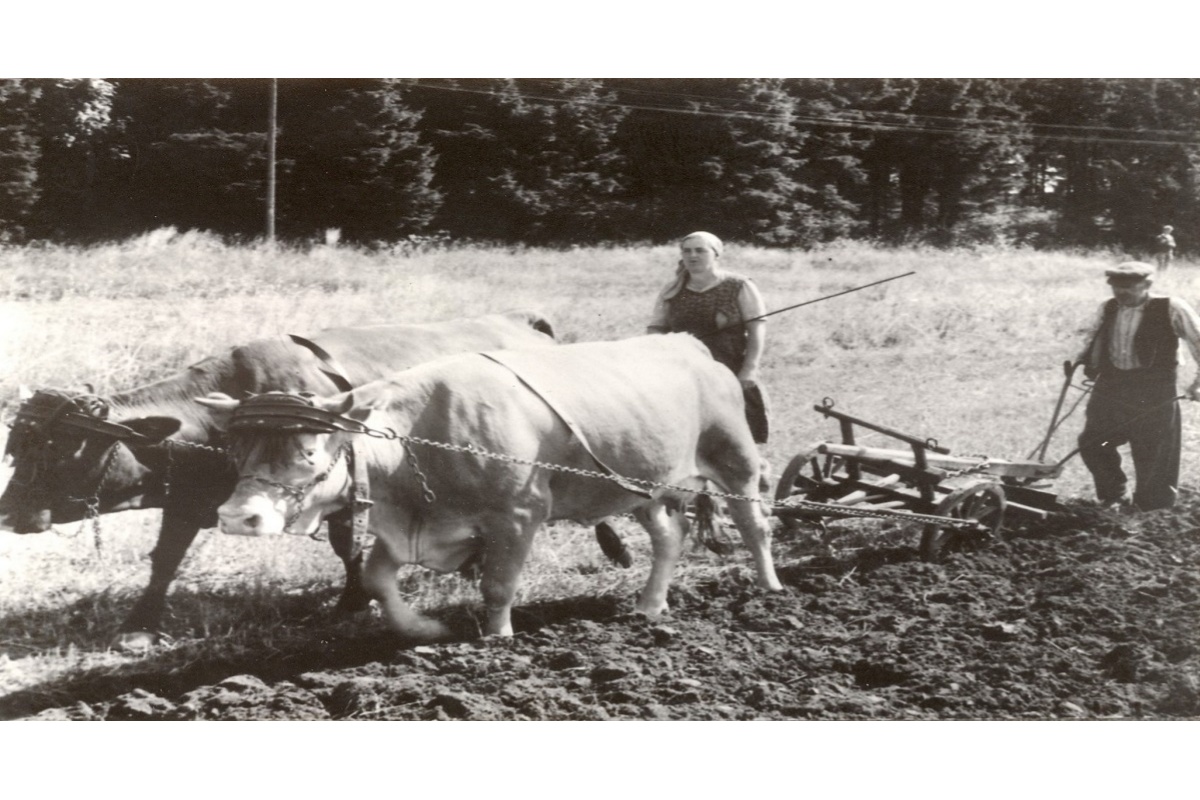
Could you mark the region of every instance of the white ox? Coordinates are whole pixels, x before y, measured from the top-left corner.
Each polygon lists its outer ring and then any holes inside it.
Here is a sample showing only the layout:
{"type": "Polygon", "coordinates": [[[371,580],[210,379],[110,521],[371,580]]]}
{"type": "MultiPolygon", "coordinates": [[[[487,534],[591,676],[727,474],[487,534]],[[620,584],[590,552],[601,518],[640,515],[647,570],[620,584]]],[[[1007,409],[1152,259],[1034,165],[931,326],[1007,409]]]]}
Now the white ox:
{"type": "MultiPolygon", "coordinates": [[[[660,486],[640,495],[610,480],[545,468],[530,461],[598,472],[597,459],[620,476],[697,489],[707,480],[726,493],[757,498],[759,457],[744,415],[741,388],[731,372],[711,358],[703,344],[683,333],[531,350],[449,356],[313,404],[376,430],[475,448],[516,458],[510,461],[412,442],[346,433],[230,431],[230,445],[242,476],[233,495],[218,510],[224,532],[251,535],[314,531],[323,517],[348,506],[354,477],[343,454],[349,437],[357,435],[368,468],[371,501],[370,530],[377,539],[364,568],[364,587],[380,604],[390,628],[410,639],[434,639],[447,634],[442,625],[416,613],[400,599],[395,575],[402,564],[414,563],[439,571],[453,571],[469,558],[482,557],[481,590],[486,609],[485,633],[512,635],[511,611],[520,573],[538,528],[548,519],[591,523],[610,515],[631,512],[651,536],[654,563],[635,608],[653,618],[667,610],[667,592],[688,524],[680,509],[688,494],[660,486]]],[[[760,587],[780,591],[769,546],[769,526],[757,501],[733,498],[728,510],[753,557],[760,587]]],[[[200,402],[216,410],[236,411],[238,402],[212,394],[200,402]]]]}

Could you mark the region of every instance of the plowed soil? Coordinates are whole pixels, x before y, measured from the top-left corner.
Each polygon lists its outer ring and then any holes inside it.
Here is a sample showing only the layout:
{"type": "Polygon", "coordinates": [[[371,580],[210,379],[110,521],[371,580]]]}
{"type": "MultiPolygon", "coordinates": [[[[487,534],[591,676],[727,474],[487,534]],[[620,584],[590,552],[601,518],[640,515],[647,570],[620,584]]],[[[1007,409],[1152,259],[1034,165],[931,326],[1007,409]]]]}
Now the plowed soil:
{"type": "Polygon", "coordinates": [[[1200,498],[1188,494],[1176,509],[1132,516],[1076,506],[1047,521],[1009,532],[1007,540],[950,556],[938,565],[922,562],[911,535],[855,548],[838,546],[836,533],[779,532],[774,547],[785,592],[770,595],[755,588],[749,566],[730,562],[698,580],[679,581],[671,592],[672,613],[654,622],[631,613],[631,597],[582,597],[517,608],[517,635],[413,647],[396,643],[374,619],[347,635],[314,639],[310,651],[158,673],[149,659],[144,670],[66,685],[53,697],[25,692],[0,699],[0,715],[6,718],[146,720],[370,719],[557,720],[656,719],[687,720],[1200,719],[1200,498]]]}

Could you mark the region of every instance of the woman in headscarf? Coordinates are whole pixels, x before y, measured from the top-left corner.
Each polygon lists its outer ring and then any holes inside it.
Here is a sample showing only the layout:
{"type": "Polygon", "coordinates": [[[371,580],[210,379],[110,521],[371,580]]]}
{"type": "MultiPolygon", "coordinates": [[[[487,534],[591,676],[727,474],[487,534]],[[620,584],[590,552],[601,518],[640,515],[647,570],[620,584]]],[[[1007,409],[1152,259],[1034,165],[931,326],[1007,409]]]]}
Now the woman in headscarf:
{"type": "Polygon", "coordinates": [[[757,288],[750,279],[720,267],[723,242],[711,233],[700,231],[688,235],[681,242],[681,258],[674,279],[659,293],[647,332],[686,332],[695,336],[707,345],[715,359],[732,370],[741,382],[746,399],[746,414],[756,443],[766,443],[768,434],[768,410],[765,396],[758,383],[758,373],[765,340],[765,321],[757,318],[766,314],[765,304],[757,288]]]}

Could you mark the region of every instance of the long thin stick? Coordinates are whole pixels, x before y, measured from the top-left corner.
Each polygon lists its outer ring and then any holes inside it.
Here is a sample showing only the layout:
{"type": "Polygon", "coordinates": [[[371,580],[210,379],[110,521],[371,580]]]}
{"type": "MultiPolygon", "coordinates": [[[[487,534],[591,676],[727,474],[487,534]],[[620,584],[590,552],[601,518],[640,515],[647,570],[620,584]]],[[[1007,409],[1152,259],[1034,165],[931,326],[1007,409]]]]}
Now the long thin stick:
{"type": "Polygon", "coordinates": [[[768,317],[805,306],[868,288],[915,274],[915,270],[883,279],[870,283],[782,308],[726,327],[716,331],[697,337],[703,339],[716,334],[728,331],[739,326],[764,319],[768,317]]]}
{"type": "Polygon", "coordinates": [[[1045,454],[1049,443],[1057,426],[1059,416],[1067,393],[1071,385],[1074,373],[1078,365],[1070,360],[1066,360],[1064,364],[1065,380],[1057,401],[1047,432],[1040,444],[1034,451],[1039,461],[1044,461],[1045,454]]]}

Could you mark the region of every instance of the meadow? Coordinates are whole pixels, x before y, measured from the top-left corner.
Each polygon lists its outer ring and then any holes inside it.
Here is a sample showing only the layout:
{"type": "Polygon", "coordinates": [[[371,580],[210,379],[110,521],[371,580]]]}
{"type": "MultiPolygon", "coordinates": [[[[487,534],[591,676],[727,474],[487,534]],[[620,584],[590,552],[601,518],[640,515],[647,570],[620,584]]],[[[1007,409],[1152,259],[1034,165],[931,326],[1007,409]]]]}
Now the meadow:
{"type": "MultiPolygon", "coordinates": [[[[656,292],[671,275],[677,257],[674,246],[522,250],[468,246],[367,251],[346,247],[228,246],[206,235],[162,230],[128,242],[85,248],[0,248],[0,405],[11,415],[22,387],[90,387],[101,395],[156,380],[233,345],[257,338],[351,324],[428,321],[519,308],[538,309],[552,320],[562,343],[641,335],[656,292]]],[[[1044,434],[1062,382],[1061,362],[1079,352],[1083,328],[1107,293],[1102,271],[1122,255],[991,249],[947,251],[840,244],[804,252],[733,245],[726,248],[723,266],[754,278],[773,310],[912,271],[914,275],[771,317],[762,377],[772,404],[772,434],[765,452],[776,472],[812,442],[838,439],[838,430],[811,407],[829,397],[844,411],[908,432],[934,438],[957,454],[1026,459],[1044,434]]],[[[40,535],[0,534],[0,695],[71,673],[118,671],[141,657],[108,650],[116,626],[144,585],[160,512],[144,511],[105,516],[99,530],[73,523],[40,535]]],[[[327,614],[342,582],[341,567],[326,545],[300,537],[246,540],[203,531],[181,568],[170,597],[162,664],[182,666],[200,659],[285,650],[335,624],[377,628],[374,618],[334,624],[327,614]]],[[[551,526],[539,539],[517,604],[550,598],[636,593],[648,564],[646,536],[631,523],[622,530],[639,559],[631,571],[609,566],[585,530],[565,523],[551,526]]],[[[423,608],[478,601],[477,590],[462,578],[413,570],[400,573],[405,592],[423,608]]],[[[1157,290],[1200,302],[1200,271],[1184,260],[1158,281],[1157,290]]],[[[1200,456],[1196,408],[1185,403],[1184,486],[1194,488],[1200,456]]],[[[1090,497],[1090,479],[1076,458],[1068,463],[1054,487],[1063,498],[1090,497]]],[[[741,560],[689,549],[676,582],[741,560]]],[[[1048,450],[1050,460],[1070,453],[1083,419],[1082,407],[1063,426],[1048,450]]],[[[1182,377],[1189,380],[1195,365],[1185,356],[1182,377]]],[[[861,443],[888,446],[888,440],[866,436],[861,443]]]]}

